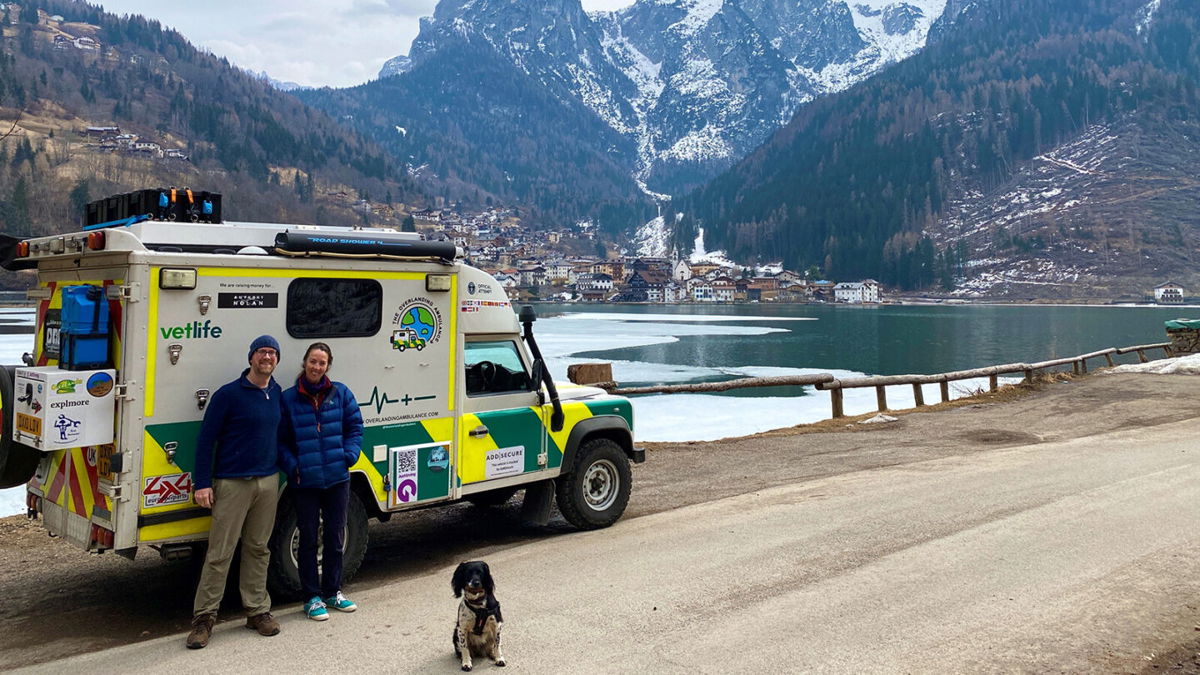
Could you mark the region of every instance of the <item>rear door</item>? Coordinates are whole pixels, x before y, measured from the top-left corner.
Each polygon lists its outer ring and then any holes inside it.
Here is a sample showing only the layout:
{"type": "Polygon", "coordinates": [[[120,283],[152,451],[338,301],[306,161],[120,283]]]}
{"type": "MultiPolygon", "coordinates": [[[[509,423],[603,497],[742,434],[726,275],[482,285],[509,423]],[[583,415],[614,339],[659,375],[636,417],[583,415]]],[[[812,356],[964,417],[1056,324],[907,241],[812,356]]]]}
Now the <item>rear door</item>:
{"type": "MultiPolygon", "coordinates": [[[[113,496],[120,493],[120,474],[112,470],[110,459],[114,453],[120,429],[118,422],[129,402],[118,401],[113,433],[114,443],[46,452],[29,486],[32,493],[43,496],[43,516],[48,530],[81,546],[88,546],[92,523],[118,533],[114,548],[126,548],[133,545],[132,537],[123,538],[118,523],[126,504],[113,496]]],[[[137,363],[127,364],[122,361],[127,326],[126,303],[115,290],[128,283],[129,268],[123,261],[119,264],[93,266],[89,268],[41,271],[37,289],[30,294],[38,298],[37,327],[32,355],[37,366],[58,366],[61,353],[60,329],[64,288],[81,285],[93,285],[105,288],[110,317],[108,345],[110,361],[117,370],[117,381],[137,380],[137,363]],[[132,373],[126,372],[128,366],[134,369],[132,373]]]]}

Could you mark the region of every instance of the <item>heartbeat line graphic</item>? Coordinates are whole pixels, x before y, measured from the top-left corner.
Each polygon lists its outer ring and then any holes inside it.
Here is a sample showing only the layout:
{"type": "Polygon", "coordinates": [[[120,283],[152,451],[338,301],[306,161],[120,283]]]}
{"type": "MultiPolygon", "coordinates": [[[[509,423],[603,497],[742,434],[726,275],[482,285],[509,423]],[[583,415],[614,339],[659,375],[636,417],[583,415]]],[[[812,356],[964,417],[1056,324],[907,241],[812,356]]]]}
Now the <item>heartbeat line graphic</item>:
{"type": "Polygon", "coordinates": [[[431,395],[412,397],[406,394],[400,399],[394,399],[389,396],[387,392],[380,392],[378,386],[374,386],[368,402],[358,404],[361,407],[375,406],[376,414],[381,414],[382,408],[388,404],[402,402],[407,406],[413,402],[435,399],[437,395],[431,395]]]}

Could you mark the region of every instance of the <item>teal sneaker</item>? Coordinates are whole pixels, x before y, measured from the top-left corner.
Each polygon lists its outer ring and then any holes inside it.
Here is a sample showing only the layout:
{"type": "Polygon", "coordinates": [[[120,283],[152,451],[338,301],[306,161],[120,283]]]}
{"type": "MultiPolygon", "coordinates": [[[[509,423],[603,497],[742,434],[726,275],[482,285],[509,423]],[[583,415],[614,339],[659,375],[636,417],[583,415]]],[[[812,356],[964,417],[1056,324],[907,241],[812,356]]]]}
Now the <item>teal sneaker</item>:
{"type": "Polygon", "coordinates": [[[322,601],[320,597],[314,596],[304,605],[304,611],[307,617],[313,620],[320,621],[328,620],[329,616],[326,607],[326,603],[322,601]]]}
{"type": "Polygon", "coordinates": [[[328,597],[324,601],[326,605],[334,609],[344,612],[352,612],[357,609],[357,605],[351,601],[339,590],[335,596],[328,597]]]}

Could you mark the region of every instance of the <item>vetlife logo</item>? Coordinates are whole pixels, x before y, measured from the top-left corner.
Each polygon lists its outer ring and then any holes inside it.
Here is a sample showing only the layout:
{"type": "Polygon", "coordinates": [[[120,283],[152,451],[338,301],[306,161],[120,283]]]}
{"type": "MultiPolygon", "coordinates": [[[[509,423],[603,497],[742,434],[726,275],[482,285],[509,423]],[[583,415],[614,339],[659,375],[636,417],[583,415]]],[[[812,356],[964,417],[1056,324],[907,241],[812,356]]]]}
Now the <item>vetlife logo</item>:
{"type": "Polygon", "coordinates": [[[211,325],[211,320],[206,320],[202,323],[197,320],[181,326],[173,326],[159,327],[163,339],[220,339],[223,329],[219,326],[211,325]]]}

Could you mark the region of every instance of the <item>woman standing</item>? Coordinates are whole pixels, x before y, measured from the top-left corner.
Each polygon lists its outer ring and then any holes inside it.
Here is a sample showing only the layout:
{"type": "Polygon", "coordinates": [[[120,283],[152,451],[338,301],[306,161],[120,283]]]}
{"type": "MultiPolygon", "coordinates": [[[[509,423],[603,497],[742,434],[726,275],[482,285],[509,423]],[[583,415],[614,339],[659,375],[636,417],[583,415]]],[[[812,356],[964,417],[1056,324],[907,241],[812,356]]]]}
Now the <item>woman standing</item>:
{"type": "Polygon", "coordinates": [[[287,477],[297,514],[299,533],[298,564],[307,617],[318,621],[328,619],[327,606],[347,613],[358,608],[341,592],[344,539],[349,493],[349,468],[359,457],[363,426],[358,404],[349,389],[339,382],[332,382],[326,374],[334,359],[328,344],[317,342],[308,347],[303,360],[303,370],[292,387],[283,392],[279,430],[279,462],[287,477]],[[318,532],[323,519],[322,571],[319,576],[317,567],[318,532]]]}

